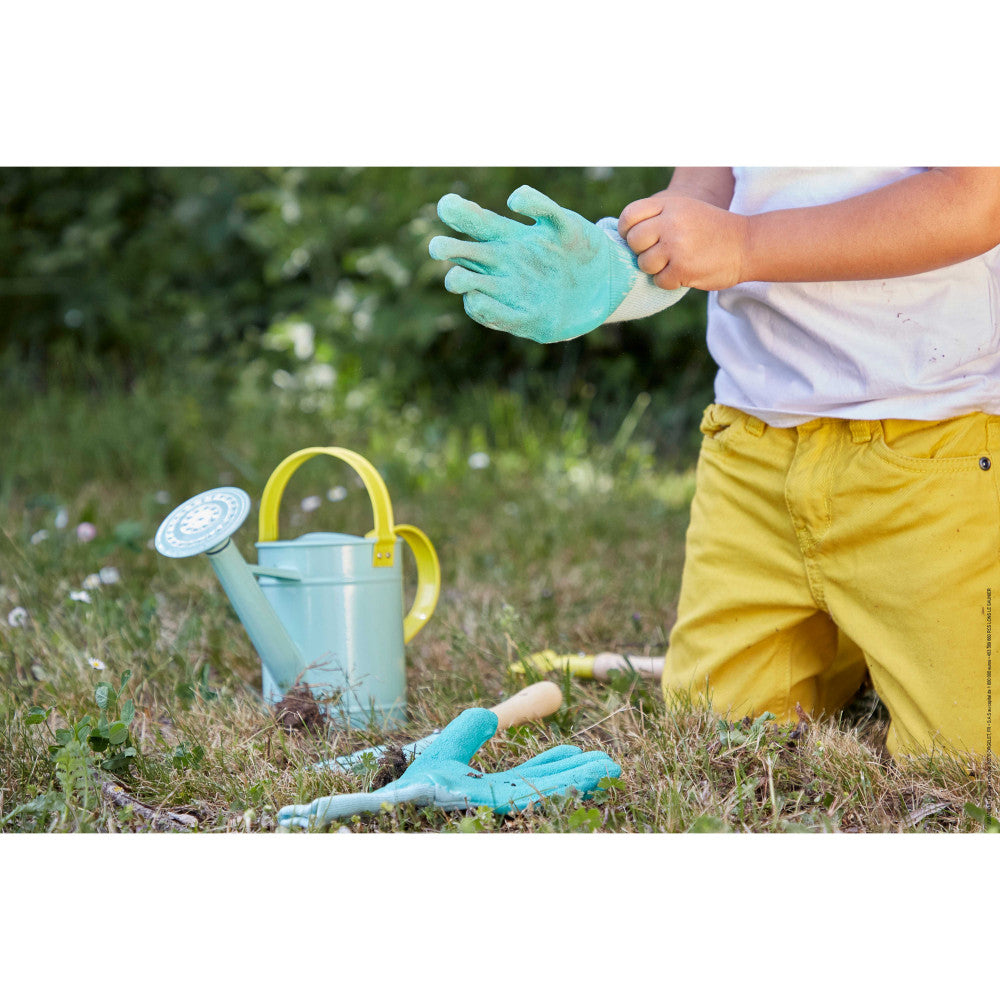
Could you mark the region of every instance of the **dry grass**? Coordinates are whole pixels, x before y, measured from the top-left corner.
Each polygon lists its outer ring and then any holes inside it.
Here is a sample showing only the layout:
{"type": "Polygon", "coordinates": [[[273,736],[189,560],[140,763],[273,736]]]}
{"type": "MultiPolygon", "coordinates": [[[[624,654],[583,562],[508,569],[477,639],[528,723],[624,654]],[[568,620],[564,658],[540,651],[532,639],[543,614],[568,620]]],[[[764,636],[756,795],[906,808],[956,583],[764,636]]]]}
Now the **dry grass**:
{"type": "MultiPolygon", "coordinates": [[[[16,491],[3,500],[0,544],[0,829],[6,831],[272,831],[278,807],[333,792],[361,790],[371,778],[315,772],[310,763],[386,740],[378,731],[325,732],[276,718],[260,700],[257,658],[204,558],[175,563],[162,559],[145,544],[170,506],[155,494],[166,485],[141,477],[81,484],[77,494],[43,498],[16,491]],[[132,672],[121,698],[135,702],[128,739],[137,751],[129,767],[113,775],[99,769],[101,755],[80,751],[85,769],[75,777],[48,752],[58,731],[99,713],[94,698],[98,682],[118,683],[125,670],[132,672]],[[111,565],[121,578],[88,591],[90,603],[70,598],[88,576],[111,565]],[[73,529],[83,519],[95,521],[99,534],[93,542],[78,542],[73,529]],[[28,610],[23,625],[7,625],[15,606],[28,610]],[[68,510],[66,527],[54,524],[60,506],[68,510]]],[[[493,704],[534,678],[510,674],[507,664],[538,648],[662,654],[675,608],[692,477],[659,471],[643,456],[624,457],[574,445],[561,455],[556,441],[544,466],[506,470],[503,453],[486,470],[473,470],[449,456],[448,472],[417,482],[390,482],[398,519],[423,526],[439,549],[445,583],[438,611],[408,651],[409,721],[392,739],[401,744],[446,723],[466,706],[493,704]]],[[[564,705],[554,717],[498,734],[476,758],[485,770],[503,769],[560,741],[606,751],[623,766],[621,782],[590,804],[558,798],[506,819],[484,810],[463,815],[405,806],[344,824],[351,831],[868,832],[971,832],[984,830],[984,808],[997,799],[996,777],[932,758],[897,766],[883,754],[885,715],[869,692],[840,716],[778,728],[749,720],[728,727],[703,707],[663,701],[655,683],[621,676],[609,684],[563,679],[564,705]]],[[[365,503],[324,506],[288,533],[309,527],[365,531],[365,503]]],[[[260,477],[304,439],[257,442],[266,457],[246,459],[260,477]]],[[[232,475],[257,500],[262,483],[232,475]]],[[[339,442],[380,459],[364,442],[338,438],[339,442]]],[[[248,556],[252,532],[248,524],[237,538],[248,556]]],[[[285,505],[296,509],[291,487],[285,505]]]]}

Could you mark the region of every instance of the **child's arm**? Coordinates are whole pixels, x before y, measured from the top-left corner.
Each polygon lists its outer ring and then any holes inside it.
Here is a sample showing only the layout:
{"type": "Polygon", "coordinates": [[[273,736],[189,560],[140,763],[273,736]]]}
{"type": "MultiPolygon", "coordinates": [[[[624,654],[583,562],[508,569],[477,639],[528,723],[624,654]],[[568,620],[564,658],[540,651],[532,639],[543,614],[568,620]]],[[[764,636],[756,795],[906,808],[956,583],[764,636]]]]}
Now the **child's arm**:
{"type": "Polygon", "coordinates": [[[854,280],[897,277],[932,270],[972,258],[1000,244],[1000,168],[933,168],[865,194],[825,205],[742,216],[723,209],[724,197],[700,198],[697,193],[705,179],[677,177],[665,191],[627,206],[619,219],[619,230],[638,257],[639,266],[662,288],[694,287],[713,290],[753,280],[787,282],[854,280]]]}

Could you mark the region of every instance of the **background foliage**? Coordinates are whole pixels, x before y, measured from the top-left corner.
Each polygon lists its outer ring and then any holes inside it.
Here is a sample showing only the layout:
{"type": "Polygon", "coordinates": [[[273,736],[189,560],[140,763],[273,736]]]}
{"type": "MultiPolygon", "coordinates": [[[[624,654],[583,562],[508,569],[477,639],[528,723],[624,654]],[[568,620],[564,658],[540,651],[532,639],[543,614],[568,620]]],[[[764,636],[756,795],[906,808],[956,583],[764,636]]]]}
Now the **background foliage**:
{"type": "Polygon", "coordinates": [[[500,388],[546,407],[552,399],[584,408],[597,431],[612,435],[641,392],[652,396],[646,426],[665,454],[683,452],[710,389],[713,368],[704,349],[704,295],[693,292],[671,311],[631,324],[609,327],[563,345],[546,347],[483,329],[471,321],[442,284],[447,265],[430,260],[425,249],[432,234],[445,231],[434,211],[439,196],[453,190],[501,212],[512,189],[527,182],[591,219],[617,214],[626,203],[665,187],[668,168],[284,168],[0,168],[0,378],[7,393],[58,387],[158,391],[176,387],[196,399],[228,400],[234,392],[273,383],[294,390],[319,390],[342,399],[374,398],[391,407],[414,403],[461,418],[461,403],[478,387],[500,388]]]}

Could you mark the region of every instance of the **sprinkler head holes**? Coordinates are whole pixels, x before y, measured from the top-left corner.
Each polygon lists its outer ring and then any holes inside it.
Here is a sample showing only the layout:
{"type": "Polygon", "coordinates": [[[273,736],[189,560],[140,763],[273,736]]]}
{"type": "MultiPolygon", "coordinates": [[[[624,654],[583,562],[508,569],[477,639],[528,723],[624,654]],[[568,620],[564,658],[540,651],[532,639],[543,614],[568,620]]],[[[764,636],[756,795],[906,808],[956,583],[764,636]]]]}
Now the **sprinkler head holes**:
{"type": "Polygon", "coordinates": [[[162,555],[172,558],[181,558],[208,552],[221,547],[242,524],[250,511],[250,499],[247,493],[235,487],[218,487],[192,497],[180,505],[165,518],[155,535],[154,546],[162,555]]]}

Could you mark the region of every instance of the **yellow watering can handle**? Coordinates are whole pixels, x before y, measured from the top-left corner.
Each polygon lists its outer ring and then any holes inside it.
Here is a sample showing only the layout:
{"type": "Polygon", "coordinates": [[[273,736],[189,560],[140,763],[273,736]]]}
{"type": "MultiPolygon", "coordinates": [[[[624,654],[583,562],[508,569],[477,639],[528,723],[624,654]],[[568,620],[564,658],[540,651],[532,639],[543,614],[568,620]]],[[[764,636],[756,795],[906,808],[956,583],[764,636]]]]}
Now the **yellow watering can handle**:
{"type": "Polygon", "coordinates": [[[353,468],[360,476],[368,492],[374,515],[374,536],[376,540],[373,555],[373,566],[392,566],[394,561],[395,533],[391,503],[388,492],[380,475],[370,462],[354,452],[339,447],[311,447],[296,452],[284,459],[272,473],[264,488],[259,515],[259,542],[277,541],[278,531],[278,510],[284,490],[293,473],[308,459],[323,454],[342,460],[353,468]]]}
{"type": "Polygon", "coordinates": [[[416,559],[418,578],[415,600],[403,623],[404,643],[408,643],[425,625],[436,607],[440,589],[440,567],[437,555],[428,537],[422,530],[411,525],[397,525],[395,531],[410,547],[416,559]]]}

